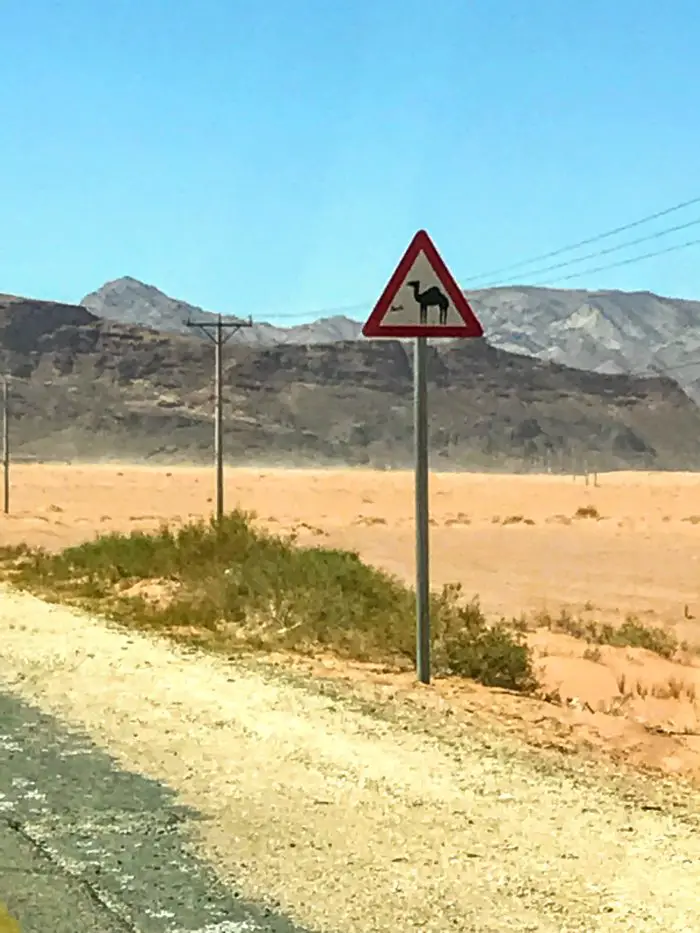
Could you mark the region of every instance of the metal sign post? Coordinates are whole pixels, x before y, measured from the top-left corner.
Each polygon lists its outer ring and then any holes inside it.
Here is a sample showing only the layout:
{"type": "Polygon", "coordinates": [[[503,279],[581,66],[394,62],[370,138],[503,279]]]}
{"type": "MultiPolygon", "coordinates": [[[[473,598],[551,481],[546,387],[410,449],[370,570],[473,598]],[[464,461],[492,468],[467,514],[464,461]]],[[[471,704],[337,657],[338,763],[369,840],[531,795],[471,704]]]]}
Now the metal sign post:
{"type": "Polygon", "coordinates": [[[430,683],[430,599],[429,576],[429,452],[427,406],[427,337],[416,337],[414,347],[414,433],[415,455],[415,516],[416,550],[416,668],[419,681],[425,684],[430,683]]]}
{"type": "Polygon", "coordinates": [[[448,270],[427,233],[421,229],[414,237],[362,330],[363,336],[373,338],[414,338],[414,417],[416,570],[416,673],[420,683],[429,684],[431,677],[431,663],[429,559],[429,446],[427,404],[427,341],[428,337],[451,338],[478,338],[483,336],[483,330],[461,290],[448,270]],[[438,320],[430,323],[431,311],[438,320]]]}

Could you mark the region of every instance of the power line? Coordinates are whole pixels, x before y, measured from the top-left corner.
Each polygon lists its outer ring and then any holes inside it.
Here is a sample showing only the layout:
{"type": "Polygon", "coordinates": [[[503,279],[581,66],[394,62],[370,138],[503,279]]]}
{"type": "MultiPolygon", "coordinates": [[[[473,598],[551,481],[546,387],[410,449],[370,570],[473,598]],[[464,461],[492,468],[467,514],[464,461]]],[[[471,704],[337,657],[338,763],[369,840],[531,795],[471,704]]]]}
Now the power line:
{"type": "MultiPolygon", "coordinates": [[[[556,279],[557,282],[568,281],[575,278],[631,264],[700,244],[700,239],[694,239],[659,250],[652,251],[615,262],[592,268],[588,268],[556,279]]],[[[371,302],[343,308],[327,308],[307,313],[318,315],[319,317],[354,309],[360,310],[371,306],[371,302]]],[[[532,286],[551,285],[551,280],[547,279],[527,283],[532,286]]],[[[300,315],[294,314],[280,314],[274,316],[278,319],[297,319],[300,315]]],[[[315,322],[319,318],[313,318],[312,320],[299,322],[299,326],[315,322]]],[[[602,255],[607,251],[603,251],[592,255],[602,255]]]]}
{"type": "Polygon", "coordinates": [[[462,280],[463,283],[489,277],[514,270],[533,263],[542,261],[599,241],[682,209],[686,207],[700,203],[700,196],[679,203],[663,210],[588,238],[543,254],[478,275],[474,275],[462,280]]]}
{"type": "MultiPolygon", "coordinates": [[[[558,278],[558,282],[570,280],[582,276],[608,270],[637,262],[683,249],[696,245],[700,245],[700,238],[680,243],[661,250],[654,251],[594,268],[590,268],[558,278]]],[[[549,280],[541,280],[529,284],[534,286],[549,284],[549,280]]]]}
{"type": "MultiPolygon", "coordinates": [[[[584,276],[631,264],[700,244],[700,238],[680,243],[667,248],[650,252],[593,268],[589,268],[558,278],[554,281],[561,282],[584,276]]],[[[328,308],[306,313],[318,315],[309,321],[300,321],[298,327],[314,323],[321,317],[348,310],[360,310],[371,306],[371,302],[343,308],[328,308]]],[[[551,285],[551,279],[540,279],[542,280],[526,283],[531,286],[551,285]]],[[[279,320],[290,319],[298,319],[299,314],[279,314],[274,316],[279,320]]],[[[603,255],[606,251],[600,252],[592,255],[603,255]]]]}
{"type": "MultiPolygon", "coordinates": [[[[700,217],[691,221],[655,232],[615,246],[585,254],[577,258],[558,263],[526,273],[527,277],[538,275],[574,265],[587,260],[611,254],[630,247],[654,240],[666,235],[696,226],[700,223],[700,217]]],[[[499,279],[482,284],[479,289],[492,287],[501,284],[499,279]]]]}
{"type": "MultiPolygon", "coordinates": [[[[292,312],[270,313],[269,317],[276,319],[298,319],[303,316],[313,315],[310,321],[300,321],[299,326],[315,322],[321,318],[326,317],[333,317],[360,311],[365,311],[373,305],[373,300],[368,300],[350,305],[338,306],[319,308],[310,311],[298,312],[292,312]]],[[[260,320],[265,318],[265,314],[257,314],[260,323],[264,323],[274,327],[275,325],[268,320],[260,320]]]]}
{"type": "MultiPolygon", "coordinates": [[[[570,245],[549,252],[522,262],[503,267],[490,273],[458,279],[461,284],[514,269],[564,253],[601,240],[700,202],[700,196],[685,201],[637,220],[570,245]]],[[[303,312],[286,312],[270,314],[271,320],[264,320],[265,314],[258,314],[258,320],[273,327],[279,326],[274,322],[286,320],[296,320],[299,327],[313,323],[324,317],[350,315],[354,312],[362,312],[372,307],[373,300],[352,304],[319,308],[303,312]]],[[[605,255],[682,230],[700,223],[700,218],[692,221],[662,230],[610,248],[593,252],[577,258],[533,271],[527,275],[538,275],[582,262],[595,257],[605,255]]],[[[640,255],[629,259],[561,277],[557,281],[568,281],[574,278],[626,265],[697,244],[697,239],[667,249],[640,255]]],[[[485,288],[504,283],[499,281],[480,286],[485,288]]],[[[530,282],[530,285],[549,284],[545,279],[541,282],[530,282]]]]}

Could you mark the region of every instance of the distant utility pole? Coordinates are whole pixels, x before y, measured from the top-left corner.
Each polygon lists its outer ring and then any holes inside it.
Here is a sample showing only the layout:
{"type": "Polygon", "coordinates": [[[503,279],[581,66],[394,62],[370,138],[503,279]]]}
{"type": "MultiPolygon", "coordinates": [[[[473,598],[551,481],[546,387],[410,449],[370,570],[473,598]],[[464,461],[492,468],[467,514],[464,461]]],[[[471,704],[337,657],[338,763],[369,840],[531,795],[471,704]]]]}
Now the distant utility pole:
{"type": "Polygon", "coordinates": [[[187,327],[197,327],[214,341],[215,347],[214,389],[215,401],[214,428],[214,450],[216,474],[216,507],[215,511],[217,522],[222,520],[224,512],[223,454],[222,413],[222,352],[224,344],[228,342],[231,336],[244,328],[252,326],[252,319],[231,321],[223,319],[220,313],[215,321],[187,321],[187,327]]]}
{"type": "Polygon", "coordinates": [[[9,504],[10,482],[9,472],[10,466],[9,427],[9,396],[8,375],[2,376],[3,390],[3,419],[2,423],[3,433],[2,449],[3,459],[4,481],[4,513],[9,515],[9,504]]]}

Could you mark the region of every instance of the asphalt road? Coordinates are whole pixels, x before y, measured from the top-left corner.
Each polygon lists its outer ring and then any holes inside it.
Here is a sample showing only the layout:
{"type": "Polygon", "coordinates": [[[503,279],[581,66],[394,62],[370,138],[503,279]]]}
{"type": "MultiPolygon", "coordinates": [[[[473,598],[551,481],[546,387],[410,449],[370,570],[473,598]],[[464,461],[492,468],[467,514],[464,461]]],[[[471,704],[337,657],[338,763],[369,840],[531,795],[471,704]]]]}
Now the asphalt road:
{"type": "Polygon", "coordinates": [[[137,774],[121,771],[109,757],[86,739],[69,731],[51,717],[11,696],[0,692],[0,900],[21,923],[22,933],[233,933],[306,933],[278,914],[243,901],[238,892],[224,886],[187,845],[186,825],[199,815],[176,804],[172,790],[137,774]]]}

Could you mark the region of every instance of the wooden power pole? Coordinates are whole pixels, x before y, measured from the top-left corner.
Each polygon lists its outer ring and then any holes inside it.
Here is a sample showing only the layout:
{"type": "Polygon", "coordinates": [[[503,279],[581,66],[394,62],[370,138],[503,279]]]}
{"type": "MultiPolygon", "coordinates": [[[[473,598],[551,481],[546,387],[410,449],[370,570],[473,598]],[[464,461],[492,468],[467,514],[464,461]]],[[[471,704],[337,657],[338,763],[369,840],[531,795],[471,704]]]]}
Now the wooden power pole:
{"type": "Polygon", "coordinates": [[[214,385],[215,406],[214,419],[214,452],[216,476],[216,502],[215,513],[217,522],[222,520],[224,512],[223,453],[223,434],[222,401],[223,347],[233,334],[244,328],[252,326],[252,318],[247,321],[235,320],[224,320],[220,313],[215,321],[187,321],[187,326],[200,328],[202,332],[213,340],[215,348],[214,385]]]}

